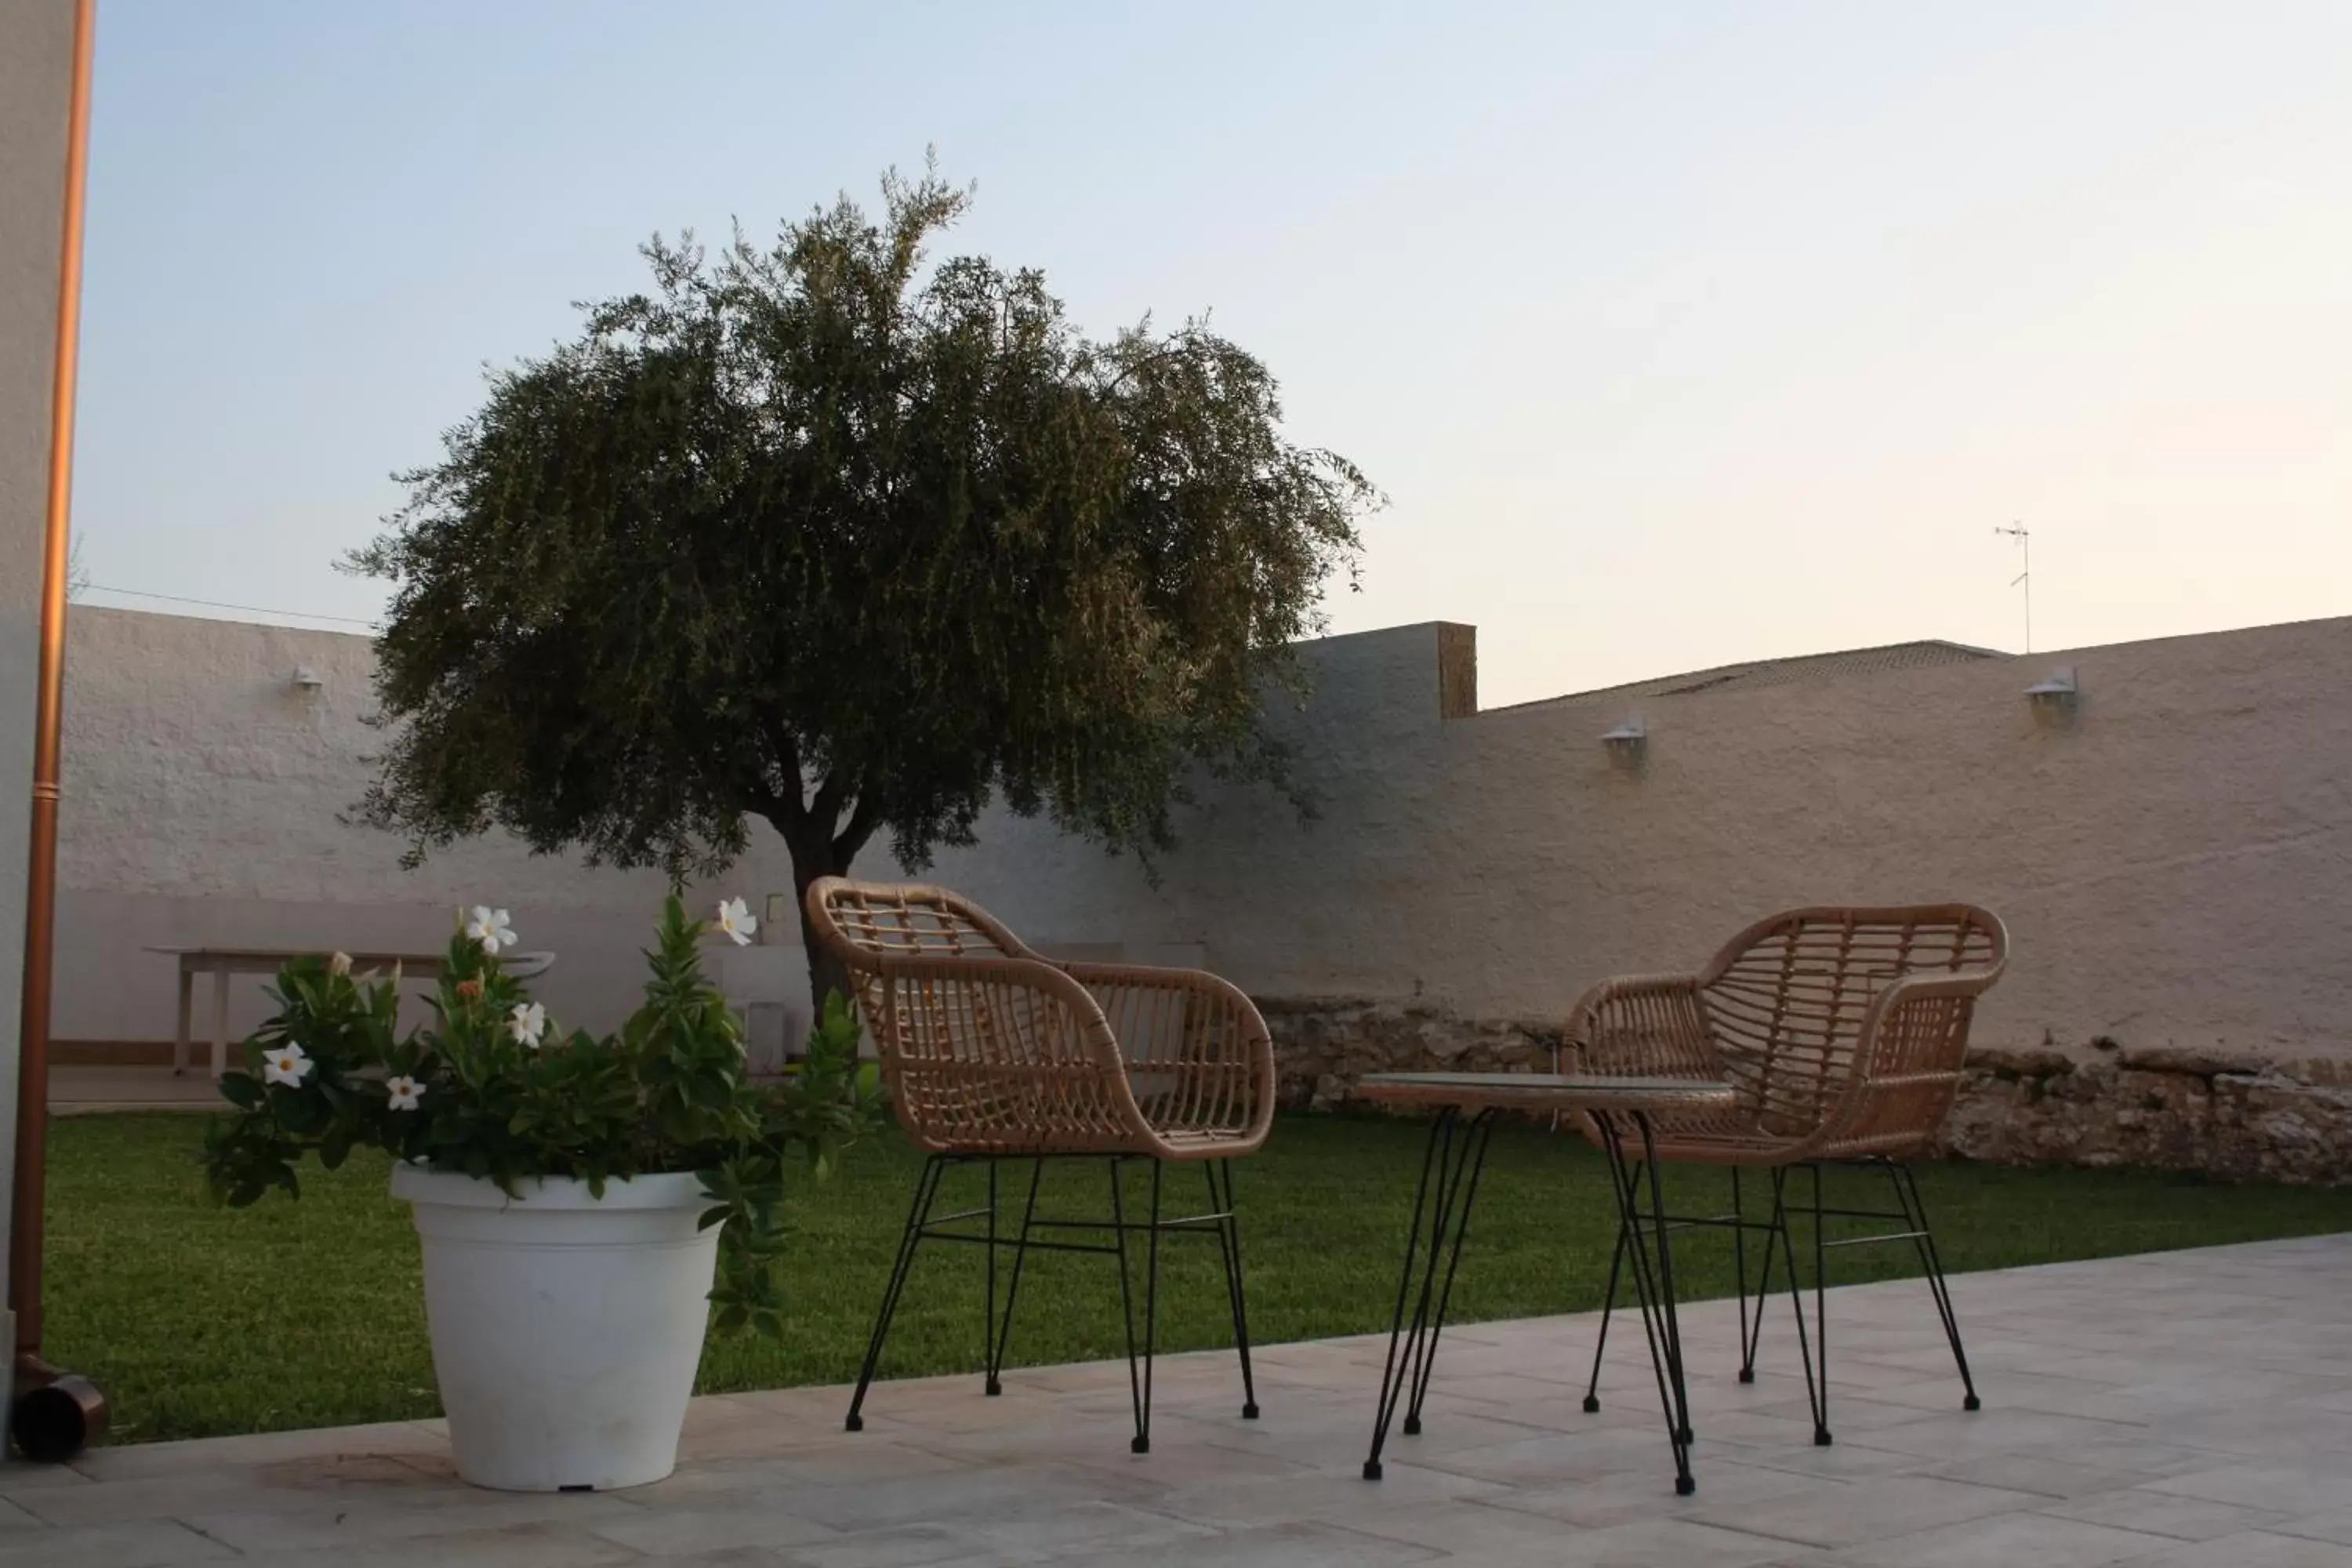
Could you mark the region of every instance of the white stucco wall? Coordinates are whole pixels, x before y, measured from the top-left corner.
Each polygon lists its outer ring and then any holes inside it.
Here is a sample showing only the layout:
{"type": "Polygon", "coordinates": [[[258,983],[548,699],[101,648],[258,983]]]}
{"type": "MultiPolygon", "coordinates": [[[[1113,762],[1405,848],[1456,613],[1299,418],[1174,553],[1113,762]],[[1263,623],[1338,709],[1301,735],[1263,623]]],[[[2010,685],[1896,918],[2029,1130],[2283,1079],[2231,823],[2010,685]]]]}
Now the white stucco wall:
{"type": "MultiPolygon", "coordinates": [[[[1748,919],[1790,903],[1974,900],[2003,914],[2017,942],[2014,970],[1984,1014],[1979,1037],[1990,1044],[2220,1044],[2293,1058],[2338,1054],[2352,1033],[2352,621],[2336,620],[1961,665],[1643,700],[1651,741],[1638,773],[1612,766],[1598,737],[1627,714],[1608,696],[1444,719],[1435,624],[1328,639],[1310,649],[1320,683],[1307,711],[1284,717],[1323,812],[1307,827],[1269,791],[1207,791],[1155,888],[1137,865],[997,813],[972,850],[945,853],[930,877],[969,889],[1039,942],[1209,963],[1260,994],[1420,1000],[1478,1016],[1556,1017],[1589,981],[1611,973],[1695,965],[1748,919]],[[2038,719],[2022,689],[2070,663],[2083,689],[2071,722],[2038,719]]],[[[661,883],[486,845],[404,873],[395,842],[336,820],[366,782],[367,647],[360,637],[79,608],[72,626],[60,1034],[89,1038],[163,1038],[171,1029],[169,963],[133,952],[144,942],[436,942],[454,905],[494,893],[512,906],[529,944],[563,952],[547,992],[557,1011],[601,1027],[635,996],[637,946],[661,883]],[[298,662],[327,679],[314,696],[292,689],[298,662]]],[[[738,994],[804,1005],[796,947],[725,954],[738,994]]],[[[725,885],[757,900],[791,884],[782,846],[765,834],[725,885]]],[[[878,850],[862,871],[893,874],[878,850]]]]}
{"type": "Polygon", "coordinates": [[[12,1184],[41,572],[50,456],[57,324],[75,13],[71,0],[12,0],[0,10],[0,1249],[4,1249],[12,1184]]]}
{"type": "MultiPolygon", "coordinates": [[[[617,1023],[636,997],[640,951],[667,886],[658,875],[588,869],[501,839],[485,840],[404,871],[401,840],[347,821],[371,776],[372,647],[362,637],[78,605],[69,610],[65,787],[61,814],[58,1037],[73,1039],[159,1039],[172,1035],[175,960],[142,952],[147,945],[290,946],[433,950],[444,943],[458,907],[488,901],[509,908],[525,946],[559,952],[542,993],[559,1016],[584,1023],[617,1023]],[[307,692],[293,683],[297,667],[308,667],[323,683],[307,692]]],[[[232,1024],[247,1029],[262,1016],[259,984],[238,983],[232,1024]]],[[[209,998],[198,997],[198,1035],[209,1025],[209,998]]]]}

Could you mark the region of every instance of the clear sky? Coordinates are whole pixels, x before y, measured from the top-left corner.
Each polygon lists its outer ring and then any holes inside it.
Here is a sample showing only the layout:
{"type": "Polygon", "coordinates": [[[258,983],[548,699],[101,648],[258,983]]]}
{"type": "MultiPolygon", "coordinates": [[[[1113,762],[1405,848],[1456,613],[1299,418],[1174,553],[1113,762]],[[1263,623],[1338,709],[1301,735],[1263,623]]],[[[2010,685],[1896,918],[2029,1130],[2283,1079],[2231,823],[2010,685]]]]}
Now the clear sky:
{"type": "Polygon", "coordinates": [[[635,288],[648,234],[773,226],[938,145],[945,174],[980,186],[956,246],[1042,268],[1088,331],[1204,311],[1283,379],[1293,436],[1354,457],[1393,501],[1370,526],[1361,595],[1334,596],[1338,630],[1440,618],[1477,624],[1487,705],[1748,658],[1932,637],[2017,649],[2024,635],[2011,521],[2032,530],[2034,645],[2044,649],[2352,612],[2352,5],[2323,4],[1614,5],[792,5],[775,1],[100,0],[76,521],[97,584],[365,620],[383,593],[332,568],[400,499],[389,473],[425,461],[479,396],[481,367],[541,351],[572,326],[572,300],[635,288]]]}

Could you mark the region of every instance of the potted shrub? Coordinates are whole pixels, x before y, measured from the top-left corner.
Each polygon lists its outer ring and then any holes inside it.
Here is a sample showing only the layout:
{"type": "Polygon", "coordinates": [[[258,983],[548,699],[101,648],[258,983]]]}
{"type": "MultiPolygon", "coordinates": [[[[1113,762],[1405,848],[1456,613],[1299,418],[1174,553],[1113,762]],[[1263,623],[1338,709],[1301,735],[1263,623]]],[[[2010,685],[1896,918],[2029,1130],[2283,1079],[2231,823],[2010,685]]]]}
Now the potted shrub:
{"type": "MultiPolygon", "coordinates": [[[[670,1472],[706,1331],[781,1331],[782,1194],[788,1159],[824,1177],[840,1146],[878,1120],[879,1088],[857,1061],[858,1027],[839,996],[829,997],[803,1062],[780,1084],[752,1083],[737,1020],[700,969],[703,926],[672,896],[663,912],[642,1007],[616,1036],[562,1035],[497,956],[515,940],[503,912],[478,908],[452,939],[427,1026],[402,1036],[395,978],[352,975],[348,958],[308,958],[287,964],[277,980],[278,1013],[244,1045],[245,1070],[226,1073],[220,1088],[237,1110],[208,1130],[205,1162],[212,1192],[233,1206],[252,1204],[273,1186],[299,1195],[297,1164],[311,1154],[331,1170],[360,1146],[382,1148],[395,1157],[392,1192],[414,1205],[436,1372],[459,1473],[477,1485],[509,1489],[598,1489],[649,1483],[670,1472]]],[[[754,925],[740,900],[730,900],[714,923],[740,943],[754,925]]]]}

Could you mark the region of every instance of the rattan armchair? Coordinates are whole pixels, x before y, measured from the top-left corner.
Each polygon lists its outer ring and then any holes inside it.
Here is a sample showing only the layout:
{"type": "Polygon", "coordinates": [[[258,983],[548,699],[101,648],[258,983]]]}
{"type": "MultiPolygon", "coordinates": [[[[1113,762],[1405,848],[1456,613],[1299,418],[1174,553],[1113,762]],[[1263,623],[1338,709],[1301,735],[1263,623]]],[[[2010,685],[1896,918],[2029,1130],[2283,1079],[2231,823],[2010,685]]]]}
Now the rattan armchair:
{"type": "MultiPolygon", "coordinates": [[[[1729,1227],[1735,1239],[1741,1289],[1741,1380],[1750,1382],[1776,1252],[1785,1264],[1818,1444],[1829,1444],[1825,1293],[1830,1249],[1871,1241],[1909,1241],[1915,1247],[1963,1383],[1965,1409],[1979,1407],[1931,1226],[1907,1161],[1927,1148],[1948,1114],[1959,1086],[1975,1003],[2002,974],[2009,943],[2001,922],[1987,910],[1958,904],[1899,908],[1804,909],[1772,916],[1738,933],[1698,973],[1604,980],[1577,1002],[1564,1032],[1583,1073],[1727,1080],[1740,1091],[1735,1110],[1656,1118],[1656,1160],[1730,1167],[1732,1208],[1728,1215],[1683,1215],[1678,1223],[1729,1227]],[[1825,1205],[1821,1184],[1823,1163],[1855,1163],[1885,1173],[1896,1210],[1825,1205]],[[1791,1212],[1811,1213],[1815,1314],[1808,1335],[1789,1219],[1791,1212]],[[1743,1167],[1769,1172],[1772,1205],[1769,1220],[1750,1221],[1741,1207],[1739,1176],[1743,1167]],[[1747,1295],[1746,1236],[1764,1231],[1763,1262],[1751,1323],[1747,1295]],[[1829,1237],[1831,1221],[1891,1222],[1898,1229],[1829,1237]],[[1790,1204],[1787,1178],[1800,1169],[1809,1176],[1810,1205],[1790,1204]]],[[[1598,1379],[1610,1321],[1605,1311],[1585,1408],[1598,1409],[1598,1379]]],[[[1612,1311],[1628,1238],[1621,1232],[1608,1287],[1612,1311]]],[[[1602,1136],[1588,1119],[1587,1138],[1602,1136]]]]}
{"type": "Polygon", "coordinates": [[[815,942],[846,965],[899,1122],[927,1159],[845,1424],[855,1431],[917,1251],[925,1239],[977,1243],[987,1248],[986,1394],[997,1394],[1024,1258],[1031,1249],[1097,1252],[1116,1256],[1128,1342],[1137,1454],[1149,1451],[1160,1238],[1166,1233],[1213,1234],[1219,1241],[1244,1384],[1244,1417],[1256,1417],[1230,1161],[1260,1148],[1271,1125],[1276,1085],[1270,1035],[1253,1003],[1227,981],[1201,971],[1047,960],[974,903],[941,888],[826,879],[809,888],[805,906],[815,942]],[[1045,1161],[1101,1158],[1109,1166],[1108,1219],[1041,1219],[1036,1205],[1045,1161]],[[1162,1170],[1170,1162],[1199,1164],[1209,1193],[1208,1211],[1171,1219],[1161,1213],[1162,1170]],[[934,1214],[944,1175],[967,1163],[986,1167],[985,1205],[946,1215],[934,1214]],[[998,1166],[1008,1160],[1030,1162],[1028,1191],[1017,1232],[1000,1235],[998,1166]],[[1146,1218],[1129,1218],[1124,1174],[1127,1161],[1150,1162],[1146,1218]],[[1138,1352],[1128,1237],[1140,1232],[1144,1246],[1143,1332],[1138,1352]],[[995,1258],[1011,1249],[1011,1279],[998,1313],[995,1258]],[[1038,1231],[1108,1233],[1108,1242],[1038,1238],[1038,1231]]]}

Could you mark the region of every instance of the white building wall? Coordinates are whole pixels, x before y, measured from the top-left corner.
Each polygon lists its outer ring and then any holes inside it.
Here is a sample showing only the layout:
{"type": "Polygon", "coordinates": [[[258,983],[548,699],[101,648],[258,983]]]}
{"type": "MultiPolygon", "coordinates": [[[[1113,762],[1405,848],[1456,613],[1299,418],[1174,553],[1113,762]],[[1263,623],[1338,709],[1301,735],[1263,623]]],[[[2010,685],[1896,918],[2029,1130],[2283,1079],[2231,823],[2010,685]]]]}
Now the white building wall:
{"type": "MultiPolygon", "coordinates": [[[[1610,973],[1693,966],[1758,913],[1797,903],[1973,900],[2010,921],[2017,957],[1979,1027],[1988,1045],[2224,1045],[2292,1058],[2343,1053],[2352,990],[2352,621],[2334,620],[2041,656],[1643,700],[1650,741],[1639,772],[1612,766],[1598,736],[1628,714],[1607,696],[1444,719],[1435,624],[1328,639],[1309,649],[1320,683],[1308,710],[1285,718],[1322,816],[1307,827],[1268,790],[1207,790],[1154,887],[1138,865],[997,813],[927,876],[969,890],[1039,943],[1209,964],[1260,994],[1420,1001],[1475,1016],[1555,1019],[1586,984],[1610,973]],[[2078,666],[2083,696],[2070,722],[2037,718],[2022,689],[2064,664],[2078,666]]],[[[435,945],[457,905],[491,897],[512,907],[526,944],[560,950],[545,992],[559,1015],[602,1028],[626,1011],[660,881],[479,844],[402,872],[397,842],[338,820],[367,783],[368,646],[360,637],[78,607],[72,616],[59,1034],[78,1038],[168,1038],[170,963],[137,952],[148,942],[435,945]],[[315,695],[292,688],[298,662],[325,677],[315,695]]],[[[722,954],[725,981],[739,996],[806,1006],[797,946],[722,954]]],[[[791,886],[782,846],[765,832],[724,887],[760,900],[791,886]]],[[[878,847],[860,871],[895,874],[878,847]]]]}

